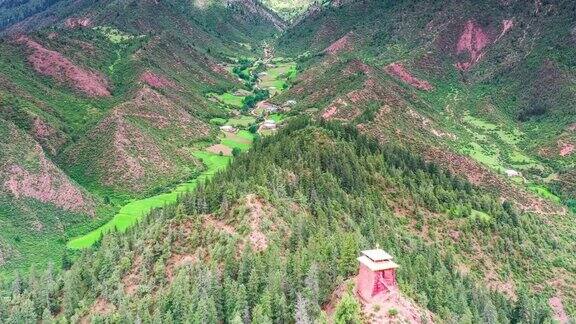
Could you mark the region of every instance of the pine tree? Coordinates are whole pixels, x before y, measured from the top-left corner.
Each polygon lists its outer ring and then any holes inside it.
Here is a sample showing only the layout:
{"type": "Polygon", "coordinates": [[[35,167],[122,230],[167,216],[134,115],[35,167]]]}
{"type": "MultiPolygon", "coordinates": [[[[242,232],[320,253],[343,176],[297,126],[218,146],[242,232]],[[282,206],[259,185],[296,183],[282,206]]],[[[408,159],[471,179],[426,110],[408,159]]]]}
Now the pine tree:
{"type": "Polygon", "coordinates": [[[296,324],[310,324],[311,322],[309,318],[308,311],[308,303],[306,299],[300,294],[297,294],[296,300],[295,311],[295,318],[296,324]]]}
{"type": "Polygon", "coordinates": [[[359,304],[354,297],[352,297],[349,293],[345,293],[336,308],[334,315],[334,324],[357,324],[362,323],[361,318],[361,309],[359,304]]]}

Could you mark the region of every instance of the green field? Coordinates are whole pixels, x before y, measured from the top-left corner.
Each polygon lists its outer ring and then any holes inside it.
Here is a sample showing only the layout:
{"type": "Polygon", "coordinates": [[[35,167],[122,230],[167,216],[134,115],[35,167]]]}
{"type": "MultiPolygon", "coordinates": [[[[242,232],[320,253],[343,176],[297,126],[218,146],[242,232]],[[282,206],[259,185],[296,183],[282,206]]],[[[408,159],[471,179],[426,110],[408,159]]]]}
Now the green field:
{"type": "Polygon", "coordinates": [[[226,122],[226,125],[230,125],[236,127],[246,127],[254,123],[255,123],[256,119],[255,118],[251,116],[242,115],[237,117],[231,118],[226,122]]]}
{"type": "Polygon", "coordinates": [[[238,96],[232,93],[227,92],[219,95],[217,94],[213,94],[214,97],[224,104],[237,108],[241,108],[243,106],[243,102],[244,96],[238,96]]]}
{"type": "Polygon", "coordinates": [[[546,187],[542,185],[534,184],[532,184],[528,186],[529,189],[537,194],[542,197],[558,203],[562,202],[561,201],[561,199],[553,193],[546,187]]]}
{"type": "Polygon", "coordinates": [[[67,247],[71,249],[80,249],[89,247],[100,240],[103,235],[112,231],[118,231],[123,232],[135,224],[143,217],[149,213],[152,209],[162,207],[168,204],[175,203],[181,194],[195,189],[199,182],[209,179],[219,171],[224,169],[228,165],[231,158],[226,156],[222,156],[202,151],[193,152],[194,156],[202,160],[207,169],[193,180],[180,185],[170,192],[147,198],[133,201],[122,207],[118,213],[109,222],[85,235],[75,238],[68,242],[67,247]]]}
{"type": "Polygon", "coordinates": [[[290,62],[288,63],[280,63],[275,67],[271,68],[266,71],[267,74],[261,77],[259,84],[261,88],[273,88],[277,91],[271,91],[273,92],[279,92],[283,91],[286,87],[289,81],[294,80],[297,74],[296,67],[295,63],[290,62]]]}
{"type": "Polygon", "coordinates": [[[232,148],[237,148],[243,151],[247,151],[251,147],[253,139],[254,139],[254,135],[248,131],[242,130],[235,134],[231,133],[227,133],[225,138],[222,138],[221,143],[222,144],[232,148]]]}
{"type": "Polygon", "coordinates": [[[228,119],[222,118],[211,118],[209,122],[214,125],[218,126],[222,126],[222,125],[226,124],[227,120],[228,119]]]}
{"type": "Polygon", "coordinates": [[[275,121],[277,123],[279,123],[283,121],[286,117],[284,114],[274,113],[276,114],[270,114],[268,118],[275,121]]]}

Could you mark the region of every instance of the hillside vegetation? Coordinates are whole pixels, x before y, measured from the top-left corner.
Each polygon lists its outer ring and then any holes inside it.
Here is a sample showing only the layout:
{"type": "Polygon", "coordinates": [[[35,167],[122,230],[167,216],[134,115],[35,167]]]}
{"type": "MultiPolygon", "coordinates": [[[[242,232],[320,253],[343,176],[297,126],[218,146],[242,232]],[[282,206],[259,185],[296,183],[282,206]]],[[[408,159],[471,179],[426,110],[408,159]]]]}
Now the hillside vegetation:
{"type": "Polygon", "coordinates": [[[396,322],[477,323],[565,323],[576,317],[576,171],[576,4],[572,1],[301,0],[43,1],[0,1],[0,323],[367,323],[396,322]],[[392,254],[397,265],[398,287],[385,296],[386,306],[365,303],[354,293],[359,251],[379,247],[392,254]]]}
{"type": "Polygon", "coordinates": [[[58,313],[74,321],[81,319],[155,322],[188,319],[198,322],[251,320],[255,322],[291,322],[295,316],[321,317],[321,306],[338,284],[356,272],[357,249],[373,246],[377,243],[395,255],[401,265],[399,279],[402,290],[435,313],[439,320],[462,322],[540,322],[551,316],[546,304],[549,297],[560,294],[569,312],[574,310],[573,281],[574,261],[569,252],[576,234],[567,216],[550,219],[518,212],[511,205],[432,164],[428,164],[408,151],[392,146],[382,146],[358,134],[355,130],[335,125],[310,124],[301,119],[293,122],[278,135],[261,140],[251,152],[240,156],[229,169],[192,193],[184,195],[177,204],[154,211],[145,221],[125,235],[108,235],[98,249],[88,251],[63,275],[52,272],[32,273],[29,279],[19,278],[13,286],[10,301],[4,301],[3,320],[50,318],[58,313]],[[543,225],[551,222],[562,232],[543,225]],[[532,262],[535,252],[539,263],[532,262]]]}
{"type": "MultiPolygon", "coordinates": [[[[121,5],[116,1],[75,1],[63,6],[60,2],[46,9],[38,7],[38,13],[4,30],[5,36],[0,39],[0,121],[6,134],[3,138],[1,191],[2,217],[9,220],[0,235],[1,274],[12,277],[14,269],[27,269],[31,263],[43,267],[50,261],[59,265],[66,258],[65,245],[69,239],[99,227],[130,200],[166,192],[196,176],[203,167],[202,162],[191,153],[199,143],[218,140],[216,130],[207,123],[214,116],[227,116],[226,106],[213,103],[207,94],[246,87],[227,71],[225,64],[235,64],[239,57],[255,57],[261,54],[261,40],[278,33],[284,22],[254,1],[236,2],[228,5],[216,0],[209,8],[171,5],[144,1],[130,1],[121,5]],[[85,201],[90,201],[90,208],[78,208],[85,201]],[[28,147],[31,153],[23,157],[23,153],[28,147]]],[[[10,7],[11,13],[16,15],[22,7],[10,7]]]]}
{"type": "Polygon", "coordinates": [[[467,163],[449,163],[458,171],[469,174],[471,182],[481,176],[470,171],[477,162],[494,173],[504,174],[506,170],[515,170],[523,175],[517,181],[527,183],[526,190],[532,185],[544,186],[569,206],[574,196],[572,170],[575,164],[574,99],[573,78],[575,7],[573,2],[559,1],[530,3],[490,1],[480,3],[468,1],[437,2],[433,1],[352,1],[337,6],[333,4],[311,14],[281,36],[277,42],[277,51],[283,55],[299,56],[305,71],[292,89],[276,99],[278,103],[296,99],[298,109],[325,118],[362,124],[364,130],[385,141],[394,138],[426,150],[435,147],[443,152],[441,159],[435,152],[426,154],[436,160],[455,160],[467,157],[467,163]]]}

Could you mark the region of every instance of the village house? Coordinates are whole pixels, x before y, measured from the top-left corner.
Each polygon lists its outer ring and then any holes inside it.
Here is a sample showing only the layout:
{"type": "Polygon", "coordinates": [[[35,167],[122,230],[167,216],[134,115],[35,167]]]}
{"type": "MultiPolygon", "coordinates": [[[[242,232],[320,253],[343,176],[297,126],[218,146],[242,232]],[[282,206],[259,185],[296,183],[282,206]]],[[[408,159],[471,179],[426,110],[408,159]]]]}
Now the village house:
{"type": "Polygon", "coordinates": [[[520,173],[518,171],[510,169],[506,169],[508,170],[505,170],[505,174],[509,177],[519,177],[520,175],[520,173]]]}
{"type": "Polygon", "coordinates": [[[268,130],[276,129],[277,127],[276,122],[273,120],[266,120],[262,123],[261,128],[264,129],[270,129],[268,130]]]}
{"type": "Polygon", "coordinates": [[[356,285],[357,293],[365,302],[370,302],[377,297],[392,290],[397,287],[396,276],[396,269],[400,266],[392,261],[393,257],[381,249],[375,249],[362,251],[360,257],[358,257],[359,265],[359,272],[356,285]]]}
{"type": "Polygon", "coordinates": [[[237,132],[237,129],[234,127],[230,125],[223,125],[225,126],[221,126],[220,129],[222,131],[230,133],[234,133],[237,132]]]}

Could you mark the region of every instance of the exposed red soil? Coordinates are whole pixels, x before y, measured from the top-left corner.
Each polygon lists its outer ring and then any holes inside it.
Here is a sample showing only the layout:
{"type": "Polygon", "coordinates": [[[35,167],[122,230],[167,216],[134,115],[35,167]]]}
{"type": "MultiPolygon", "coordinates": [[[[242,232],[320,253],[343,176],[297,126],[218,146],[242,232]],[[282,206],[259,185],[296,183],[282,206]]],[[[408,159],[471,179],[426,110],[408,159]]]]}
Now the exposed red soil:
{"type": "Polygon", "coordinates": [[[320,27],[314,36],[313,40],[312,47],[317,48],[322,44],[326,44],[326,40],[331,40],[335,39],[340,35],[335,35],[337,28],[337,23],[333,21],[328,21],[320,27]]]}
{"type": "Polygon", "coordinates": [[[322,117],[322,118],[327,119],[331,119],[331,117],[335,115],[337,113],[338,109],[336,105],[333,105],[331,106],[323,112],[322,117]]]}
{"type": "Polygon", "coordinates": [[[150,86],[154,88],[161,89],[165,88],[174,87],[175,86],[174,82],[168,80],[162,76],[156,74],[150,71],[145,71],[140,77],[140,81],[145,83],[150,86]]]}
{"type": "Polygon", "coordinates": [[[206,227],[211,227],[223,232],[224,232],[229,235],[233,236],[237,236],[239,234],[238,233],[235,228],[225,223],[224,222],[213,218],[209,215],[208,214],[205,218],[204,225],[206,227]]]}
{"type": "Polygon", "coordinates": [[[45,122],[39,117],[35,117],[32,123],[32,134],[35,139],[42,144],[42,145],[53,156],[57,154],[61,147],[65,144],[67,140],[63,134],[45,122]]]}
{"type": "Polygon", "coordinates": [[[560,147],[560,150],[559,155],[563,157],[571,155],[574,152],[575,148],[574,144],[568,143],[559,143],[560,147]]]}
{"type": "Polygon", "coordinates": [[[92,316],[96,315],[103,316],[111,314],[112,312],[116,310],[116,306],[103,297],[99,297],[90,308],[87,314],[81,318],[80,317],[79,323],[83,324],[87,324],[92,323],[92,316]]]}
{"type": "MultiPolygon", "coordinates": [[[[85,196],[83,192],[59,169],[46,157],[40,145],[36,144],[28,154],[29,160],[37,161],[37,165],[33,167],[29,167],[22,164],[18,161],[10,161],[1,167],[0,171],[0,179],[4,178],[2,187],[17,199],[23,197],[32,198],[45,203],[51,203],[66,210],[93,213],[93,202],[85,196]]],[[[13,136],[23,136],[14,129],[13,136]]]]}
{"type": "Polygon", "coordinates": [[[354,33],[350,32],[345,35],[336,41],[334,42],[324,50],[324,53],[326,53],[330,55],[336,55],[340,53],[353,51],[354,47],[353,43],[353,39],[354,33]]]}
{"type": "Polygon", "coordinates": [[[59,81],[66,83],[70,86],[82,92],[91,97],[103,97],[110,96],[107,82],[103,76],[95,72],[78,67],[68,59],[58,52],[46,49],[40,44],[25,36],[20,36],[16,42],[25,46],[32,53],[28,55],[28,60],[32,65],[35,71],[43,75],[50,76],[59,81]]]}
{"type": "Polygon", "coordinates": [[[498,40],[503,36],[510,30],[512,29],[514,25],[514,21],[511,19],[506,19],[502,20],[502,29],[499,35],[496,40],[498,40]]]}
{"type": "Polygon", "coordinates": [[[169,282],[172,282],[176,273],[178,269],[184,266],[190,265],[197,261],[197,259],[195,256],[188,254],[181,255],[179,254],[172,254],[168,260],[166,264],[166,276],[169,282]]]}
{"type": "Polygon", "coordinates": [[[139,279],[138,274],[142,265],[142,255],[136,255],[132,264],[131,270],[122,278],[122,282],[125,294],[129,295],[133,295],[136,291],[138,287],[139,283],[139,279]]]}
{"type": "MultiPolygon", "coordinates": [[[[361,305],[365,323],[381,324],[386,323],[423,323],[423,318],[426,319],[425,323],[434,323],[434,314],[414,302],[406,297],[395,287],[390,291],[376,296],[374,300],[370,302],[366,302],[356,294],[356,287],[352,287],[352,293],[361,305]],[[391,309],[395,309],[399,313],[392,318],[387,312],[391,309]]],[[[354,278],[347,280],[338,286],[333,292],[327,303],[322,306],[322,310],[326,312],[330,320],[332,320],[336,307],[348,289],[349,286],[354,285],[357,280],[355,276],[354,278]]]]}
{"type": "Polygon", "coordinates": [[[72,29],[92,26],[92,21],[90,18],[84,17],[74,17],[72,18],[68,18],[64,23],[66,27],[72,29]]]}
{"type": "Polygon", "coordinates": [[[563,306],[561,298],[556,296],[549,299],[549,305],[551,308],[553,312],[553,316],[555,320],[562,324],[565,324],[569,322],[569,319],[567,314],[563,306]]]}
{"type": "Polygon", "coordinates": [[[433,90],[433,86],[427,81],[419,79],[410,74],[410,72],[404,67],[402,63],[396,62],[388,65],[385,69],[388,73],[398,78],[404,82],[418,89],[428,91],[433,90]]]}
{"type": "Polygon", "coordinates": [[[468,58],[467,60],[456,63],[457,68],[461,70],[467,70],[476,63],[483,57],[484,53],[483,51],[490,41],[487,33],[473,20],[468,20],[456,46],[456,50],[457,54],[468,53],[468,58]]]}
{"type": "Polygon", "coordinates": [[[249,239],[255,251],[264,251],[268,246],[268,239],[266,235],[261,231],[261,223],[263,216],[268,214],[271,212],[263,208],[264,204],[254,195],[248,195],[246,201],[246,205],[250,211],[250,224],[251,232],[249,235],[249,239]]]}
{"type": "MultiPolygon", "coordinates": [[[[9,178],[4,182],[4,186],[15,198],[26,197],[33,198],[45,203],[51,203],[66,210],[80,211],[84,211],[89,204],[86,198],[80,190],[60,171],[40,153],[40,169],[36,172],[30,171],[19,165],[15,164],[7,167],[4,171],[9,178]]],[[[36,150],[41,151],[39,145],[36,150]]]]}

